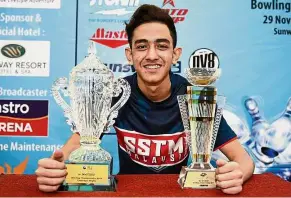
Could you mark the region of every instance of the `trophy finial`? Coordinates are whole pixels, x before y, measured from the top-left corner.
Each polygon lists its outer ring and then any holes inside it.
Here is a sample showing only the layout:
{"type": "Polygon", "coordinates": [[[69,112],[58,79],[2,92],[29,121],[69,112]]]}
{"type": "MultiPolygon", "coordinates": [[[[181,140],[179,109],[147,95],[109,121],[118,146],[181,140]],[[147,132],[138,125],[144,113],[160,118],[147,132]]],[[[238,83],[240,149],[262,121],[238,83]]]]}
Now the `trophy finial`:
{"type": "Polygon", "coordinates": [[[89,41],[88,54],[89,55],[95,55],[96,57],[97,51],[95,46],[95,42],[91,40],[89,41]]]}
{"type": "Polygon", "coordinates": [[[206,86],[211,84],[217,80],[220,76],[221,74],[221,70],[219,67],[219,61],[217,55],[213,51],[206,48],[202,48],[193,52],[189,60],[189,68],[186,69],[186,77],[189,82],[193,85],[200,86],[206,86]]]}

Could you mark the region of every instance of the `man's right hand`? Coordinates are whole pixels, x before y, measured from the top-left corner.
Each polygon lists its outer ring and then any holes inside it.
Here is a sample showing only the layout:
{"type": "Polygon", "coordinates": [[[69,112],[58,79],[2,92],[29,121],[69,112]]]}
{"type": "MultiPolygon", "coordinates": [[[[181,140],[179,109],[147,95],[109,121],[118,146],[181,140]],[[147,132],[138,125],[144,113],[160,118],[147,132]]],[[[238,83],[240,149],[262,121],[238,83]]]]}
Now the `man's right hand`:
{"type": "Polygon", "coordinates": [[[37,176],[37,180],[38,186],[41,191],[48,192],[52,192],[56,191],[63,182],[64,181],[67,174],[66,167],[64,161],[64,153],[60,150],[56,150],[53,154],[51,158],[47,158],[41,159],[38,162],[38,167],[36,171],[35,172],[37,176]]]}

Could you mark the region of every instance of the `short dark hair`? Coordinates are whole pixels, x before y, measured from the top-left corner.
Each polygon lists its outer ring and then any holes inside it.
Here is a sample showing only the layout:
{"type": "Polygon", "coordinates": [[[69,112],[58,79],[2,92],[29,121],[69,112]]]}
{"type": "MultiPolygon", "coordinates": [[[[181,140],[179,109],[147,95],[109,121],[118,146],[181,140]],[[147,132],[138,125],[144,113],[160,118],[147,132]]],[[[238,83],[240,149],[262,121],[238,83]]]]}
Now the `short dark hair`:
{"type": "Polygon", "coordinates": [[[160,8],[154,5],[147,4],[143,4],[135,11],[130,20],[129,23],[124,23],[126,24],[126,28],[125,29],[128,37],[128,41],[131,48],[132,47],[132,43],[133,33],[135,29],[136,28],[144,23],[157,22],[167,25],[168,28],[173,41],[173,46],[175,49],[177,42],[177,35],[176,28],[173,21],[172,17],[167,13],[167,11],[160,8]]]}

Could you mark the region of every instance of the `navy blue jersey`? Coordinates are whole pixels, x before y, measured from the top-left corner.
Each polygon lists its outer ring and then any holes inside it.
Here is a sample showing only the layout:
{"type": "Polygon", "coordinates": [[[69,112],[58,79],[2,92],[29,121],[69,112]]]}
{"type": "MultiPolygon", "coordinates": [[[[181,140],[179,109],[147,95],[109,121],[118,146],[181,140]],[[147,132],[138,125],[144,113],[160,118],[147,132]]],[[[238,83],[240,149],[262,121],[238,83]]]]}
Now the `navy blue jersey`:
{"type": "MultiPolygon", "coordinates": [[[[171,95],[165,100],[161,102],[152,102],[142,93],[137,84],[137,73],[124,78],[129,82],[131,89],[131,94],[129,99],[126,103],[120,110],[114,126],[117,135],[119,147],[120,174],[141,174],[164,173],[168,174],[173,173],[179,173],[183,165],[184,167],[187,163],[189,151],[185,141],[185,135],[178,103],[176,96],[186,94],[187,86],[190,85],[186,79],[179,75],[170,73],[171,89],[171,95]]],[[[215,149],[234,139],[236,136],[226,122],[224,118],[222,118],[216,141],[215,149]]]]}

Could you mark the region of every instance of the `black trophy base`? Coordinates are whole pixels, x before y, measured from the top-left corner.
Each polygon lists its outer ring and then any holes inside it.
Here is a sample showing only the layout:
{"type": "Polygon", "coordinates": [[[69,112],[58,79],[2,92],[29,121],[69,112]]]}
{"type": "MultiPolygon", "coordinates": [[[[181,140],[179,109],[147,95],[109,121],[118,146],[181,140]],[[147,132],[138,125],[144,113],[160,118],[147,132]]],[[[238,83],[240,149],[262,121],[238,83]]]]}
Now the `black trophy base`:
{"type": "Polygon", "coordinates": [[[58,191],[71,191],[69,192],[75,191],[86,192],[103,191],[111,191],[115,192],[116,190],[116,185],[117,181],[115,177],[113,175],[109,180],[110,185],[103,185],[85,184],[70,184],[64,183],[59,187],[58,191]]]}

